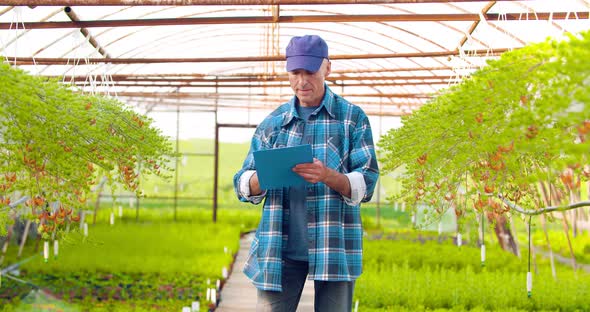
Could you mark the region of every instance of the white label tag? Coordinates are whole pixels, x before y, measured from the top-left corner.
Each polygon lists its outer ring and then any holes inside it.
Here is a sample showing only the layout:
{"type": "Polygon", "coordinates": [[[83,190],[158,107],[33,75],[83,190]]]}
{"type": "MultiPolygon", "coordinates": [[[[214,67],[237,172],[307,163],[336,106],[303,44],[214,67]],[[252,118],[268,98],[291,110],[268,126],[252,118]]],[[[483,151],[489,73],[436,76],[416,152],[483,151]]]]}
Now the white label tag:
{"type": "Polygon", "coordinates": [[[211,289],[211,301],[216,307],[217,299],[216,295],[216,291],[215,289],[211,289]]]}
{"type": "Polygon", "coordinates": [[[527,277],[526,282],[527,292],[531,292],[532,290],[532,274],[531,272],[527,272],[527,277]]]}
{"type": "Polygon", "coordinates": [[[49,252],[49,243],[50,242],[46,241],[44,243],[44,248],[43,252],[44,256],[44,262],[48,262],[49,252]]]}
{"type": "Polygon", "coordinates": [[[58,256],[59,249],[59,245],[58,240],[54,240],[54,257],[57,258],[58,256]]]}

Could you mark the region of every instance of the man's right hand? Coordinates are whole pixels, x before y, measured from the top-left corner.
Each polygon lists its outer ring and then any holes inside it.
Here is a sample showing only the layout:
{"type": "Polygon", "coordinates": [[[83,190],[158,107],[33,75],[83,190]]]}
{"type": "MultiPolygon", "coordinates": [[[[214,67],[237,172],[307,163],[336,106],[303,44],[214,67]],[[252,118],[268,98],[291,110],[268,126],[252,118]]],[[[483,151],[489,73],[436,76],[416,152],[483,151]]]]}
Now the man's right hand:
{"type": "Polygon", "coordinates": [[[262,194],[262,191],[260,187],[259,181],[257,175],[257,173],[254,173],[251,177],[249,181],[250,191],[250,196],[256,196],[262,194]]]}

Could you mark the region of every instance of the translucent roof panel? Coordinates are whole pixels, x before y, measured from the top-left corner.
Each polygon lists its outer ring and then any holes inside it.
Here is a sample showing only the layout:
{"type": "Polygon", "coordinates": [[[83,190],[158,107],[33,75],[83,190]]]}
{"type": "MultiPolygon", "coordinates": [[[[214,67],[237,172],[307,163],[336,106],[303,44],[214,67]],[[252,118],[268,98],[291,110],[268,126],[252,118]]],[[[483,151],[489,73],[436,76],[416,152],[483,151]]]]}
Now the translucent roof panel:
{"type": "Polygon", "coordinates": [[[292,1],[285,5],[243,5],[250,1],[218,0],[207,1],[221,5],[157,6],[155,0],[134,1],[146,5],[127,6],[116,0],[102,1],[111,5],[93,5],[99,1],[65,0],[8,0],[0,9],[0,53],[4,60],[34,74],[57,77],[87,92],[103,92],[150,110],[165,110],[180,106],[187,110],[235,109],[268,111],[292,95],[285,72],[284,51],[291,37],[306,34],[319,34],[329,43],[333,71],[327,81],[328,85],[365,108],[370,114],[396,116],[406,114],[425,103],[440,90],[459,81],[502,53],[548,37],[561,38],[566,33],[576,33],[590,29],[590,2],[586,0],[476,1],[455,0],[412,3],[405,1],[376,1],[372,4],[318,4],[312,1],[292,1]]]}

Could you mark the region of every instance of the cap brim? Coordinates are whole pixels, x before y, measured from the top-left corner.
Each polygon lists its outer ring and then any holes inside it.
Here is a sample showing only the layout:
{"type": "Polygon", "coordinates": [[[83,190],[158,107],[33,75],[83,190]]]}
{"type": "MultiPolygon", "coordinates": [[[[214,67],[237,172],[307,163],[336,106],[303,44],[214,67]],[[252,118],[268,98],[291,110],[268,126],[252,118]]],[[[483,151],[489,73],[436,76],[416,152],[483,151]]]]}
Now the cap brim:
{"type": "Polygon", "coordinates": [[[320,57],[308,56],[292,56],[287,58],[286,65],[286,70],[290,72],[295,70],[302,69],[311,72],[317,72],[320,68],[323,60],[324,59],[320,57]]]}

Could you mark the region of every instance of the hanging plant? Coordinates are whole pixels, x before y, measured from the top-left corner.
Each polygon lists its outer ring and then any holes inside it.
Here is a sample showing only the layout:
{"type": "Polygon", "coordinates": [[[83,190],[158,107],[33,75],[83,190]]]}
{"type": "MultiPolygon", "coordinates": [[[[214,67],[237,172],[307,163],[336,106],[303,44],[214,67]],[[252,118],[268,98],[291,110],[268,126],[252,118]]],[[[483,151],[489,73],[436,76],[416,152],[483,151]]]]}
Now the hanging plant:
{"type": "Polygon", "coordinates": [[[138,178],[140,174],[153,174],[162,176],[161,167],[166,170],[164,155],[172,155],[172,149],[168,139],[161,135],[160,131],[151,126],[151,120],[134,112],[116,100],[99,96],[91,96],[77,93],[54,81],[48,81],[44,78],[31,76],[20,70],[13,69],[5,64],[0,64],[0,87],[3,91],[0,95],[0,197],[2,204],[0,211],[0,235],[5,235],[8,211],[17,210],[39,224],[38,229],[43,238],[59,237],[69,223],[79,222],[80,218],[77,211],[85,206],[93,191],[104,177],[105,182],[113,187],[119,185],[141,196],[138,178]],[[15,205],[15,201],[24,196],[28,197],[23,205],[15,205]]]}
{"type": "Polygon", "coordinates": [[[569,208],[565,206],[568,192],[578,190],[581,181],[587,181],[590,172],[588,159],[590,123],[590,73],[590,31],[577,36],[571,35],[564,41],[549,40],[506,53],[459,84],[451,87],[409,116],[403,118],[403,126],[385,134],[379,144],[383,151],[381,160],[386,173],[401,167],[406,170],[402,178],[403,189],[397,200],[415,204],[431,204],[430,217],[437,217],[450,208],[496,215],[503,215],[516,209],[523,214],[534,214],[569,208]],[[540,183],[552,186],[564,201],[555,207],[545,207],[540,183]]]}

